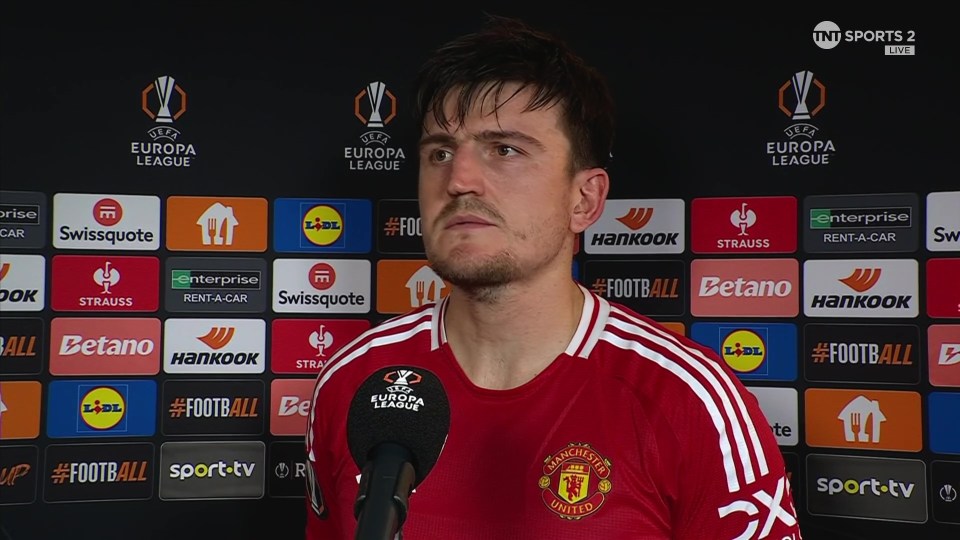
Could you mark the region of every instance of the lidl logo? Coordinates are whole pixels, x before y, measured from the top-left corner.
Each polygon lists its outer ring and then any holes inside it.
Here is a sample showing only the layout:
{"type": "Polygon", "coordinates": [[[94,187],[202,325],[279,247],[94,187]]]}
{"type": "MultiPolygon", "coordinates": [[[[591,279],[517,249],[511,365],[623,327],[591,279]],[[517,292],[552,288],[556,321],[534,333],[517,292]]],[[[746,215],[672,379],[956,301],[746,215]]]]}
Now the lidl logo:
{"type": "Polygon", "coordinates": [[[366,253],[371,250],[372,238],[372,202],[364,199],[314,199],[280,198],[275,201],[274,232],[276,250],[282,252],[317,252],[366,253]]]}
{"type": "Polygon", "coordinates": [[[755,332],[751,330],[741,329],[732,332],[724,339],[721,351],[722,357],[731,368],[738,372],[749,373],[755,370],[766,358],[766,345],[763,339],[755,332]]]}
{"type": "Polygon", "coordinates": [[[691,330],[692,339],[714,350],[741,380],[767,380],[790,381],[797,379],[797,327],[790,323],[698,323],[693,324],[691,330]]]}
{"type": "Polygon", "coordinates": [[[105,387],[96,387],[88,391],[81,400],[80,409],[80,416],[84,423],[92,429],[99,430],[111,429],[119,423],[124,417],[126,409],[125,399],[115,388],[105,387]]]}
{"type": "Polygon", "coordinates": [[[325,247],[330,245],[337,241],[342,235],[344,228],[344,221],[342,216],[338,210],[331,206],[323,204],[315,206],[308,210],[304,218],[303,229],[304,235],[308,241],[318,246],[325,247]]]}
{"type": "Polygon", "coordinates": [[[154,435],[156,428],[157,387],[155,380],[55,380],[49,384],[47,415],[47,435],[52,438],[73,437],[125,437],[154,435]]]}

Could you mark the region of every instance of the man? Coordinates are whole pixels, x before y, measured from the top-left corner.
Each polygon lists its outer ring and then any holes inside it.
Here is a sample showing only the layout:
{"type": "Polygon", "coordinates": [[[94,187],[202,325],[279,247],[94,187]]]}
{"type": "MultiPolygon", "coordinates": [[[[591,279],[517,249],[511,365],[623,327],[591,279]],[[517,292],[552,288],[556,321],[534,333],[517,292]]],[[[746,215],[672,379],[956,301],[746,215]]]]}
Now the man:
{"type": "Polygon", "coordinates": [[[425,247],[432,269],[453,287],[447,298],[385,322],[340,350],[319,375],[306,439],[309,469],[307,538],[352,538],[357,524],[353,511],[360,473],[347,447],[346,420],[352,396],[371,373],[398,363],[413,364],[437,375],[450,399],[450,430],[437,463],[409,499],[409,513],[401,531],[405,539],[750,539],[799,540],[800,534],[780,452],[755,399],[712,352],[627,309],[598,297],[570,278],[575,237],[600,217],[610,185],[606,166],[613,140],[613,107],[603,78],[559,42],[516,21],[495,18],[487,29],[444,45],[426,64],[418,77],[417,116],[421,123],[419,197],[425,247]]]}

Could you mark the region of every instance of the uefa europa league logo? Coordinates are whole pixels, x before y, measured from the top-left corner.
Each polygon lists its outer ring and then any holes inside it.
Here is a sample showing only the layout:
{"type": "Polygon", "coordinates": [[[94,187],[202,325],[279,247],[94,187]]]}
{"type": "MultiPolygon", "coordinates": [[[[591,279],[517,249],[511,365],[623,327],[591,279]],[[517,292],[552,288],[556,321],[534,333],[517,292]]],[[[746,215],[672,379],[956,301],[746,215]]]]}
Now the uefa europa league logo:
{"type": "Polygon", "coordinates": [[[354,110],[355,116],[369,128],[382,128],[391,121],[393,120],[397,112],[397,99],[387,88],[385,83],[377,81],[368,83],[365,88],[355,96],[354,103],[354,110]],[[361,110],[360,102],[364,97],[366,98],[370,109],[369,117],[365,116],[361,110]],[[380,112],[385,108],[387,109],[386,113],[380,112]],[[384,103],[384,98],[388,99],[388,103],[384,103]]]}
{"type": "Polygon", "coordinates": [[[172,123],[176,120],[186,111],[187,103],[187,96],[185,91],[175,83],[175,79],[170,76],[159,76],[152,83],[142,90],[142,110],[157,123],[172,123]],[[172,114],[170,108],[171,97],[175,91],[179,96],[179,108],[172,114]],[[155,113],[152,109],[150,101],[151,93],[155,93],[159,107],[155,113]]]}

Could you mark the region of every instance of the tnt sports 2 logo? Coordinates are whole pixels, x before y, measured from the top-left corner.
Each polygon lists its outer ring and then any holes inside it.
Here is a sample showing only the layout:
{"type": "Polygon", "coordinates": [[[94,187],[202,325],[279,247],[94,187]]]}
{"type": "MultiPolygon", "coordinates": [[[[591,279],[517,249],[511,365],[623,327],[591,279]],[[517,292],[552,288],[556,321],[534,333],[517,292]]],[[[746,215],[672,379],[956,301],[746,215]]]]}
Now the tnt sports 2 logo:
{"type": "Polygon", "coordinates": [[[197,155],[193,145],[180,140],[181,132],[172,126],[187,110],[187,93],[176,81],[174,77],[163,74],[141,89],[141,110],[156,125],[146,132],[152,142],[136,141],[131,143],[131,151],[138,166],[163,167],[190,167],[192,158],[197,155]]]}
{"type": "Polygon", "coordinates": [[[570,520],[578,520],[598,511],[605,502],[606,496],[614,487],[610,479],[612,465],[609,459],[602,456],[587,443],[569,443],[571,444],[545,459],[538,483],[544,504],[559,517],[570,520]]]}
{"type": "Polygon", "coordinates": [[[813,41],[819,48],[827,50],[835,48],[843,41],[850,43],[857,43],[862,42],[884,44],[884,55],[915,55],[916,30],[889,30],[877,29],[841,31],[840,27],[832,21],[822,21],[814,27],[812,35],[813,41]]]}

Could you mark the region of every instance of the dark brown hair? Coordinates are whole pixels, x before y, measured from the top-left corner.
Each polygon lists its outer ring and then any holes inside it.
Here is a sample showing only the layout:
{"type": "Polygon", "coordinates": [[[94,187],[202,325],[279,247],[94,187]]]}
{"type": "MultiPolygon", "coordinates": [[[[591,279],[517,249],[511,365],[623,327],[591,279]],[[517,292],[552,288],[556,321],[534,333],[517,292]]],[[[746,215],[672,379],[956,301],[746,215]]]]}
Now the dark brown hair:
{"type": "Polygon", "coordinates": [[[428,114],[444,129],[454,122],[462,123],[474,103],[485,100],[492,91],[497,103],[503,103],[500,95],[507,83],[518,83],[521,89],[530,88],[535,91],[525,110],[534,110],[555,105],[562,106],[561,118],[572,147],[572,166],[574,170],[607,165],[611,154],[614,135],[614,109],[612,97],[604,77],[575,53],[559,38],[537,30],[516,19],[490,15],[486,25],[479,31],[459,37],[438,48],[422,67],[417,76],[414,115],[419,127],[423,129],[428,114]],[[441,105],[452,92],[456,95],[457,106],[454,118],[447,118],[441,105]]]}

